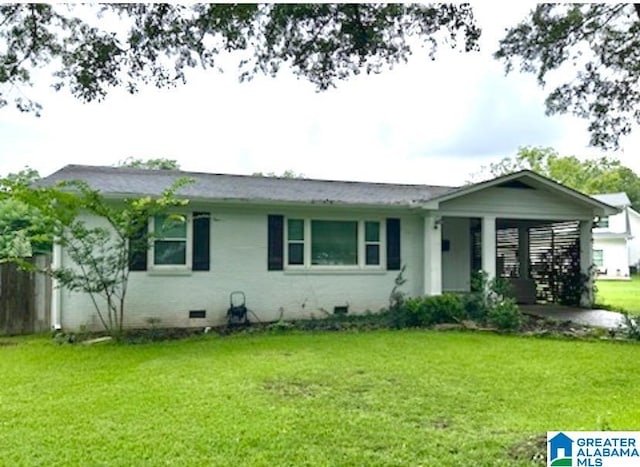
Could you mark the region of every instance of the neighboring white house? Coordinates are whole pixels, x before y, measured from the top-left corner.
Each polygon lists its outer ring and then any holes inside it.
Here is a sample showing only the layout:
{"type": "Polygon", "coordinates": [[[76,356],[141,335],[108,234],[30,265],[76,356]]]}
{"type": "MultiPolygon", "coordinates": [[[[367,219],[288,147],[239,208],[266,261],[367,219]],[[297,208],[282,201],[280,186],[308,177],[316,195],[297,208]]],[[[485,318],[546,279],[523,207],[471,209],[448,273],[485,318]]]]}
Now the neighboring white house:
{"type": "Polygon", "coordinates": [[[616,214],[599,218],[594,226],[593,233],[593,254],[594,264],[598,269],[599,277],[603,279],[630,279],[630,267],[637,268],[640,262],[640,213],[631,208],[631,203],[626,193],[613,193],[593,195],[595,199],[618,208],[620,212],[616,214]]]}
{"type": "MultiPolygon", "coordinates": [[[[401,268],[405,266],[403,291],[410,296],[433,295],[448,291],[469,291],[472,272],[482,269],[491,277],[498,275],[512,279],[522,301],[531,301],[541,296],[553,298],[564,266],[578,258],[577,268],[586,273],[592,263],[592,219],[616,214],[617,209],[527,170],[472,185],[453,187],[293,179],[70,165],[44,179],[44,183],[81,179],[113,200],[137,196],[158,195],[179,177],[186,176],[196,180],[178,193],[191,201],[181,212],[187,221],[174,230],[170,239],[157,240],[146,256],[132,265],[127,298],[126,327],[146,326],[149,318],[159,319],[163,326],[209,326],[225,323],[230,293],[239,290],[246,294],[248,308],[262,321],[316,317],[347,308],[349,313],[376,312],[389,304],[389,296],[401,268]]],[[[69,329],[85,326],[99,328],[99,322],[87,295],[57,289],[52,302],[52,325],[69,329]]],[[[70,259],[60,247],[54,249],[54,265],[66,264],[70,259]]],[[[150,229],[160,219],[150,219],[150,229]]]]}

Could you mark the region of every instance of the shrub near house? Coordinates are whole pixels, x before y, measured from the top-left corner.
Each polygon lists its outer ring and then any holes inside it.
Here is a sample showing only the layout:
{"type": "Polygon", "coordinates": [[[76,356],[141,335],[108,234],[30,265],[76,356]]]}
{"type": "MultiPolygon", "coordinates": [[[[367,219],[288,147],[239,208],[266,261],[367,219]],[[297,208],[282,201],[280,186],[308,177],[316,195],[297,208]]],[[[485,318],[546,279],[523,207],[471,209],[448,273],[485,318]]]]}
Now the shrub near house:
{"type": "Polygon", "coordinates": [[[393,324],[397,327],[420,327],[448,323],[460,323],[466,320],[470,320],[483,325],[487,325],[506,330],[515,330],[523,323],[523,317],[514,299],[508,296],[512,293],[507,282],[503,280],[497,280],[487,281],[487,274],[479,273],[476,277],[475,291],[467,294],[446,293],[436,296],[430,296],[406,299],[392,311],[394,317],[393,324]]]}

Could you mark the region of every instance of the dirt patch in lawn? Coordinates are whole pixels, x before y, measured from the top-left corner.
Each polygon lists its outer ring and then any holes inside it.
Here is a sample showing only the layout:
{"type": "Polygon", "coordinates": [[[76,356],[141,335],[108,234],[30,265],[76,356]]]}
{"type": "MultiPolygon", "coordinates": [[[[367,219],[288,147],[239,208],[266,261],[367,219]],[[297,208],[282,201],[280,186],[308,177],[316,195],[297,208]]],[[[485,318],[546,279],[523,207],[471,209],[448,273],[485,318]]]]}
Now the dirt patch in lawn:
{"type": "Polygon", "coordinates": [[[526,461],[531,462],[531,465],[546,465],[547,443],[546,434],[541,434],[532,436],[512,446],[509,450],[509,456],[516,461],[526,461]]]}
{"type": "Polygon", "coordinates": [[[311,382],[300,380],[277,379],[277,380],[264,381],[263,387],[266,391],[284,398],[295,398],[299,397],[304,398],[312,398],[317,396],[322,390],[321,385],[311,382]]]}
{"type": "Polygon", "coordinates": [[[9,341],[1,341],[0,339],[0,347],[4,347],[15,346],[17,345],[17,342],[9,341]]]}

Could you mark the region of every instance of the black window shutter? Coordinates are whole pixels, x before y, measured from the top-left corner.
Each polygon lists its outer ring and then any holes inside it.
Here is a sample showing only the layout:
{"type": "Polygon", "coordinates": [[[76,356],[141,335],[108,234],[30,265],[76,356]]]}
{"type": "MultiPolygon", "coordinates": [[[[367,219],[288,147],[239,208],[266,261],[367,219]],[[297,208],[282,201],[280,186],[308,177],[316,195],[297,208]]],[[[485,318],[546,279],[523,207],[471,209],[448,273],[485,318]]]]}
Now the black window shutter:
{"type": "Polygon", "coordinates": [[[283,244],[284,240],[283,236],[284,232],[284,217],[281,215],[268,215],[268,270],[283,270],[283,244]]]}
{"type": "Polygon", "coordinates": [[[193,234],[192,257],[192,271],[210,271],[210,214],[203,212],[193,212],[193,234]]]}
{"type": "Polygon", "coordinates": [[[400,219],[396,218],[388,218],[386,221],[386,231],[387,253],[387,270],[401,270],[400,225],[400,219]]]}
{"type": "Polygon", "coordinates": [[[147,271],[147,260],[148,246],[147,242],[148,228],[148,223],[144,222],[140,229],[129,239],[129,271],[147,271]]]}

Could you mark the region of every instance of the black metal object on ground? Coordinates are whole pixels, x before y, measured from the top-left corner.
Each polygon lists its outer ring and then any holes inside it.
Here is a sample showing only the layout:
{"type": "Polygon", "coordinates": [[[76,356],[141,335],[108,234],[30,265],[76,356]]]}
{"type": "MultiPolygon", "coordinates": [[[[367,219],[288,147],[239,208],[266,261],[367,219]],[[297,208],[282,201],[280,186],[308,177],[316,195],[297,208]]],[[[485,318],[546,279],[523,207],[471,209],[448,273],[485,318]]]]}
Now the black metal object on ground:
{"type": "Polygon", "coordinates": [[[246,304],[246,297],[244,292],[240,291],[235,291],[230,293],[230,306],[227,312],[228,324],[233,325],[248,324],[249,322],[246,304]]]}

